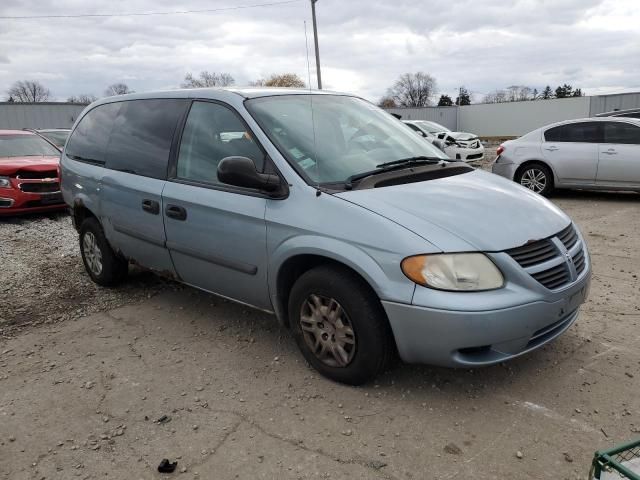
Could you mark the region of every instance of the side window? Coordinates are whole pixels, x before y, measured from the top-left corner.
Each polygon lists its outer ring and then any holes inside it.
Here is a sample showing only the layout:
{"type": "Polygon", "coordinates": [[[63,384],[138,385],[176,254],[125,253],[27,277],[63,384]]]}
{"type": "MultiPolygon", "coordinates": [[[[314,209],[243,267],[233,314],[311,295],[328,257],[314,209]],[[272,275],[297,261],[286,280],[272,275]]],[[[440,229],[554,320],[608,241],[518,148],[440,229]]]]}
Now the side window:
{"type": "Polygon", "coordinates": [[[605,122],[605,143],[626,144],[640,144],[640,127],[628,123],[620,122],[605,122]]]}
{"type": "Polygon", "coordinates": [[[95,107],[82,118],[69,139],[66,148],[66,155],[72,159],[94,163],[104,164],[106,159],[106,149],[115,120],[122,103],[110,103],[95,107]]]}
{"type": "Polygon", "coordinates": [[[231,109],[215,103],[195,101],[192,106],[187,119],[182,136],[177,163],[177,177],[183,179],[214,184],[221,184],[217,177],[217,168],[219,163],[223,158],[231,156],[240,156],[247,157],[254,161],[258,171],[264,171],[265,155],[256,143],[248,129],[238,116],[231,109]]]}
{"type": "Polygon", "coordinates": [[[564,138],[564,134],[563,130],[565,126],[561,124],[561,126],[554,127],[549,129],[544,132],[544,137],[546,142],[562,142],[566,141],[564,138]]]}
{"type": "Polygon", "coordinates": [[[136,100],[121,102],[122,107],[116,119],[108,146],[107,161],[107,168],[159,179],[166,179],[169,156],[173,137],[178,121],[188,106],[188,100],[176,99],[151,99],[147,100],[136,100]]]}
{"type": "Polygon", "coordinates": [[[545,131],[545,141],[550,142],[562,142],[585,143],[602,143],[602,127],[600,122],[579,122],[558,126],[545,131]]]}

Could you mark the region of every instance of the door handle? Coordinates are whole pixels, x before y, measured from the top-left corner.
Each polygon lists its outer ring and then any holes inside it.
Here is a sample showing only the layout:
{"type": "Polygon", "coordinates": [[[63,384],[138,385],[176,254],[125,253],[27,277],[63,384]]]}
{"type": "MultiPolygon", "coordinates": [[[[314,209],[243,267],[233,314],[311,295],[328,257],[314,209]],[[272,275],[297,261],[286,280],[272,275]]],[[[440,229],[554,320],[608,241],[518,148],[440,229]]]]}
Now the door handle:
{"type": "Polygon", "coordinates": [[[555,146],[550,146],[552,147],[545,148],[545,150],[553,152],[553,151],[557,151],[559,148],[555,146]]]}
{"type": "Polygon", "coordinates": [[[610,155],[614,155],[618,153],[613,149],[609,148],[611,149],[605,150],[607,151],[602,151],[601,153],[610,155]]]}
{"type": "Polygon", "coordinates": [[[159,202],[153,200],[147,199],[143,199],[142,202],[142,209],[147,212],[155,215],[159,214],[160,208],[159,202]]]}
{"type": "Polygon", "coordinates": [[[166,216],[174,219],[184,221],[187,217],[187,213],[186,209],[178,205],[168,204],[165,209],[166,216]]]}

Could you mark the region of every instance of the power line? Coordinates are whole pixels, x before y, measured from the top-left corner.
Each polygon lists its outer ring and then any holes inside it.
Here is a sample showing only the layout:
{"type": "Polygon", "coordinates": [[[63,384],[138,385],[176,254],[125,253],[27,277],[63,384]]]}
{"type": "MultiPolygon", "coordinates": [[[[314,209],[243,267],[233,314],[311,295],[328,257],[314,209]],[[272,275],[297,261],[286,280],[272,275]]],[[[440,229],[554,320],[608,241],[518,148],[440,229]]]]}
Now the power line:
{"type": "Polygon", "coordinates": [[[296,3],[303,0],[281,0],[283,1],[229,7],[224,7],[212,9],[191,10],[177,11],[153,12],[127,13],[91,14],[46,15],[20,16],[0,16],[0,20],[19,20],[42,19],[73,18],[97,18],[120,17],[148,16],[171,15],[176,15],[218,12],[252,8],[276,6],[286,4],[296,3]]]}

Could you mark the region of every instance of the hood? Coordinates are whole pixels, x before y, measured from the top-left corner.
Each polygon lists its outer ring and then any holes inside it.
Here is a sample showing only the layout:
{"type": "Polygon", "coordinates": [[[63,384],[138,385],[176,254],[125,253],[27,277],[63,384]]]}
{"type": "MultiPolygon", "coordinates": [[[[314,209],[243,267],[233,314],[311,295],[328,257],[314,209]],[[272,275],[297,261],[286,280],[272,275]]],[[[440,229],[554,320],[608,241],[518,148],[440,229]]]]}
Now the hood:
{"type": "Polygon", "coordinates": [[[19,170],[38,171],[44,171],[51,170],[59,165],[59,157],[53,156],[28,156],[26,157],[0,157],[0,174],[10,175],[19,170]]]}
{"type": "Polygon", "coordinates": [[[448,135],[458,140],[464,141],[473,140],[478,138],[478,136],[474,134],[466,132],[448,132],[448,135]]]}
{"type": "Polygon", "coordinates": [[[383,216],[403,226],[445,251],[463,251],[466,243],[468,250],[500,251],[523,245],[529,242],[552,236],[570,224],[570,218],[545,198],[511,181],[484,171],[475,170],[469,173],[427,181],[394,186],[340,192],[337,196],[383,216]]]}

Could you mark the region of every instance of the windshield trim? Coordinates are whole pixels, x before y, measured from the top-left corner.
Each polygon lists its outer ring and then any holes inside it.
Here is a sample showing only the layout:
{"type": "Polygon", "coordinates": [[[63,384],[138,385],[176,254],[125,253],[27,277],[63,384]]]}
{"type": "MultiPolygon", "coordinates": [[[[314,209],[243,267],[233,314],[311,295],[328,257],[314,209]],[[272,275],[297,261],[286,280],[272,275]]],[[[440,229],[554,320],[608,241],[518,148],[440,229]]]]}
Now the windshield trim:
{"type": "MultiPolygon", "coordinates": [[[[307,185],[316,188],[323,187],[334,190],[336,186],[341,186],[340,190],[346,189],[344,187],[348,182],[348,178],[343,180],[337,181],[317,182],[312,180],[306,173],[299,164],[290,160],[287,153],[277,143],[273,141],[262,121],[254,112],[251,104],[253,100],[258,100],[266,98],[285,98],[290,96],[309,95],[314,95],[320,97],[330,96],[352,98],[363,101],[377,107],[374,103],[356,95],[342,93],[320,94],[316,94],[311,91],[307,93],[265,95],[257,97],[244,98],[243,102],[245,109],[258,126],[269,142],[278,152],[286,162],[299,176],[307,185]]],[[[448,157],[441,160],[447,161],[448,157]]],[[[403,123],[401,119],[396,121],[403,123]]]]}

